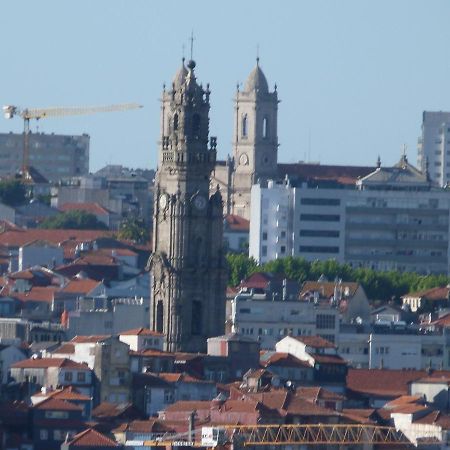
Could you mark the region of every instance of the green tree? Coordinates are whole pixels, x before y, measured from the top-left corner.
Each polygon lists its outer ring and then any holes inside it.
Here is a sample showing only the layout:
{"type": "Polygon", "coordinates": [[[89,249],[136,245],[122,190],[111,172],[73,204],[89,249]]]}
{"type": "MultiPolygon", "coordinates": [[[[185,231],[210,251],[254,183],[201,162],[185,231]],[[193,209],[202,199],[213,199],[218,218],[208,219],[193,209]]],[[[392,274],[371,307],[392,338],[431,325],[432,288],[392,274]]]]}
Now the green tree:
{"type": "Polygon", "coordinates": [[[246,278],[257,270],[258,268],[257,264],[255,260],[243,254],[238,254],[230,253],[226,256],[229,267],[229,277],[228,284],[231,286],[237,286],[241,280],[246,278]]]}
{"type": "Polygon", "coordinates": [[[148,242],[150,238],[149,228],[145,223],[142,218],[134,217],[127,217],[121,224],[118,233],[118,238],[125,240],[130,240],[137,243],[143,244],[148,242]]]}
{"type": "Polygon", "coordinates": [[[5,204],[11,206],[18,206],[26,202],[26,195],[27,191],[25,185],[19,180],[4,180],[0,182],[0,201],[5,204]]]}
{"type": "Polygon", "coordinates": [[[74,210],[61,213],[45,220],[40,224],[40,228],[49,229],[74,229],[97,230],[107,230],[108,228],[103,222],[99,221],[95,215],[81,210],[74,210]]]}

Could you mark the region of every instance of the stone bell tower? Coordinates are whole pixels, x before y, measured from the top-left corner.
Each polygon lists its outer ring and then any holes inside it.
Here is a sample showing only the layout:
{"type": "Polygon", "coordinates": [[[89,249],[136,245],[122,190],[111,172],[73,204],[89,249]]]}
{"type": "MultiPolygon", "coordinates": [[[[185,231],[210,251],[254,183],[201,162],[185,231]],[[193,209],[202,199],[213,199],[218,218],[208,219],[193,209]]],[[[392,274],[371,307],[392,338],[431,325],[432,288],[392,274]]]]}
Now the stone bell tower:
{"type": "Polygon", "coordinates": [[[216,161],[216,138],[209,137],[209,84],[205,89],[197,83],[194,71],[196,64],[191,59],[185,67],[184,60],[174,79],[171,90],[163,91],[161,103],[161,137],[158,168],[155,183],[155,199],[153,223],[153,251],[148,267],[152,275],[150,315],[150,323],[153,330],[164,333],[166,337],[166,350],[171,351],[206,352],[206,338],[223,334],[225,318],[226,266],[223,250],[223,212],[222,199],[219,190],[209,195],[210,175],[216,161]]]}
{"type": "Polygon", "coordinates": [[[270,178],[276,178],[278,174],[277,165],[278,141],[277,131],[278,95],[276,85],[273,93],[269,91],[268,82],[259,64],[259,58],[257,58],[257,64],[248,76],[243,91],[237,90],[235,98],[235,110],[234,143],[233,154],[235,167],[232,198],[232,212],[250,220],[250,200],[251,186],[259,182],[263,184],[270,178]]]}

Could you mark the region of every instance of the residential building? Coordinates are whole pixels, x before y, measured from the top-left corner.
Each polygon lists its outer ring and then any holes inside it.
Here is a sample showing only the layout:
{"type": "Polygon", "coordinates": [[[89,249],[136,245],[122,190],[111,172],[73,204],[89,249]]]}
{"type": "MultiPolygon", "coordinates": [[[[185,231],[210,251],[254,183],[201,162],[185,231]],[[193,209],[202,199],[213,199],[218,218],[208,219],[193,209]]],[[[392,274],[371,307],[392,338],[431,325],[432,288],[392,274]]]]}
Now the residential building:
{"type": "Polygon", "coordinates": [[[74,386],[82,393],[89,396],[93,395],[94,380],[92,370],[85,364],[80,363],[64,358],[31,358],[11,364],[11,377],[18,383],[28,382],[33,385],[48,388],[52,388],[68,386],[74,386]]]}
{"type": "Polygon", "coordinates": [[[103,450],[119,450],[123,448],[123,446],[119,444],[114,440],[92,428],[89,428],[77,434],[70,439],[62,443],[60,449],[63,450],[95,450],[99,448],[103,450]]]}
{"type": "MultiPolygon", "coordinates": [[[[382,167],[380,162],[375,170],[358,179],[348,167],[334,172],[335,180],[318,180],[313,177],[315,168],[311,167],[309,178],[288,179],[279,184],[270,181],[267,187],[259,185],[253,186],[252,211],[250,231],[250,255],[260,263],[287,256],[301,256],[310,261],[330,259],[348,263],[355,267],[367,267],[377,270],[389,270],[412,271],[422,273],[449,273],[449,224],[450,196],[447,190],[435,187],[426,173],[419,171],[408,162],[404,154],[394,167],[382,167]]],[[[364,174],[367,169],[361,168],[360,173],[364,174]]]]}
{"type": "Polygon", "coordinates": [[[129,346],[130,350],[138,352],[142,350],[149,349],[163,350],[164,344],[164,335],[151,330],[147,328],[140,327],[135,329],[123,331],[119,333],[119,340],[125,343],[129,346]]]}
{"type": "MultiPolygon", "coordinates": [[[[30,133],[29,138],[29,164],[35,168],[46,178],[51,181],[57,182],[62,178],[83,175],[89,173],[89,151],[90,137],[86,134],[77,136],[36,133],[30,133]]],[[[0,133],[0,159],[2,162],[0,170],[0,176],[13,175],[21,170],[23,162],[24,134],[0,133]]]]}
{"type": "Polygon", "coordinates": [[[229,214],[224,217],[224,244],[226,252],[243,253],[248,253],[250,221],[239,216],[229,214]]]}
{"type": "Polygon", "coordinates": [[[76,211],[81,211],[90,214],[94,215],[98,221],[102,223],[108,228],[110,227],[111,219],[111,213],[105,208],[99,204],[94,202],[95,203],[64,203],[59,206],[59,210],[63,212],[76,211]]]}
{"type": "Polygon", "coordinates": [[[314,368],[314,381],[324,387],[334,391],[341,391],[345,383],[345,379],[347,372],[347,362],[338,355],[336,346],[331,342],[318,336],[286,336],[275,345],[276,352],[287,353],[308,364],[314,368]]]}
{"type": "Polygon", "coordinates": [[[0,385],[7,384],[10,380],[11,376],[10,371],[11,366],[17,362],[27,359],[26,351],[14,345],[6,345],[0,343],[0,385]]]}
{"type": "Polygon", "coordinates": [[[436,111],[424,111],[422,116],[421,135],[418,140],[418,155],[417,162],[418,166],[423,172],[428,171],[431,180],[444,188],[450,180],[450,112],[436,111]]]}
{"type": "Polygon", "coordinates": [[[52,268],[62,264],[64,260],[64,251],[62,247],[56,244],[43,240],[35,240],[24,245],[19,248],[18,270],[22,271],[37,265],[52,268]]]}
{"type": "Polygon", "coordinates": [[[401,297],[403,305],[408,306],[411,312],[431,312],[450,307],[450,286],[442,286],[421,291],[406,294],[401,297]]]}

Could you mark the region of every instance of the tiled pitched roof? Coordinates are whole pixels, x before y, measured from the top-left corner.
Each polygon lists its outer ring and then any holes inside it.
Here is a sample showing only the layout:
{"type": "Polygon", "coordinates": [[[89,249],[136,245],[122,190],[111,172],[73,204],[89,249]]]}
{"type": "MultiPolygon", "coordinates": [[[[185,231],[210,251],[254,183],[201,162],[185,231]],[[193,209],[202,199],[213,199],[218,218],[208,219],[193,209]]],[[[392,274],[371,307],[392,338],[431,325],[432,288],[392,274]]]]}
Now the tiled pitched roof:
{"type": "Polygon", "coordinates": [[[132,421],[128,423],[122,423],[120,426],[113,430],[113,433],[125,432],[126,431],[136,433],[151,433],[149,432],[158,433],[167,433],[176,431],[169,425],[163,420],[159,420],[155,418],[151,418],[147,420],[138,420],[132,421]]]}
{"type": "Polygon", "coordinates": [[[142,328],[138,328],[120,332],[119,334],[122,336],[151,336],[160,337],[164,336],[163,334],[146,328],[140,327],[142,328]]]}
{"type": "Polygon", "coordinates": [[[235,215],[229,214],[231,215],[226,215],[224,219],[225,224],[228,230],[234,231],[245,232],[249,232],[250,225],[250,221],[244,218],[237,215],[235,215]]]}
{"type": "MultiPolygon", "coordinates": [[[[333,296],[335,291],[336,283],[332,282],[305,281],[302,287],[299,295],[301,299],[305,298],[309,295],[314,292],[318,292],[322,298],[329,298],[333,296]]],[[[357,290],[360,285],[359,283],[351,282],[342,282],[339,286],[339,291],[344,295],[348,288],[348,297],[353,297],[357,290]]]]}
{"type": "Polygon", "coordinates": [[[109,211],[98,203],[92,202],[94,203],[66,203],[60,206],[59,209],[64,212],[71,211],[84,211],[92,214],[101,216],[104,215],[110,215],[109,211]]]}
{"type": "Polygon", "coordinates": [[[195,411],[204,410],[210,410],[211,401],[179,401],[166,407],[166,411],[172,411],[176,412],[183,411],[190,411],[197,410],[195,411]]]}
{"type": "Polygon", "coordinates": [[[82,407],[74,404],[68,401],[66,401],[56,398],[50,397],[34,405],[33,409],[44,410],[48,410],[69,411],[82,411],[82,407]]]}
{"type": "Polygon", "coordinates": [[[426,370],[398,370],[376,369],[349,369],[347,376],[347,389],[355,393],[385,397],[397,397],[408,394],[408,383],[415,380],[422,378],[427,375],[426,370]]]}
{"type": "Polygon", "coordinates": [[[100,335],[78,336],[78,335],[73,338],[70,342],[75,343],[95,343],[102,342],[110,338],[112,336],[110,335],[100,335]]]}
{"type": "Polygon", "coordinates": [[[363,177],[371,173],[375,170],[375,167],[326,165],[317,164],[297,163],[289,164],[283,163],[278,165],[278,174],[282,177],[287,174],[291,178],[298,178],[307,181],[314,181],[318,182],[322,181],[331,181],[346,185],[354,185],[358,179],[363,177]]]}
{"type": "Polygon", "coordinates": [[[422,298],[429,301],[438,301],[447,300],[449,296],[450,289],[445,286],[437,287],[417,292],[406,294],[400,298],[422,298]]]}
{"type": "Polygon", "coordinates": [[[91,428],[86,430],[74,436],[74,437],[69,443],[70,448],[83,447],[91,447],[95,450],[95,449],[103,447],[120,447],[120,445],[115,441],[95,430],[91,428]]]}
{"type": "Polygon", "coordinates": [[[291,354],[279,352],[275,352],[266,359],[261,362],[264,366],[270,368],[271,366],[292,367],[300,367],[309,368],[310,366],[305,362],[298,359],[291,354]]]}
{"type": "Polygon", "coordinates": [[[130,403],[125,403],[115,404],[107,402],[102,402],[94,409],[92,413],[93,417],[100,418],[114,418],[119,416],[125,414],[131,413],[132,415],[136,412],[134,406],[130,403]]]}
{"type": "Polygon", "coordinates": [[[417,419],[412,422],[418,424],[436,425],[440,426],[443,430],[450,430],[450,416],[445,414],[440,411],[431,411],[430,413],[417,419]]]}
{"type": "Polygon", "coordinates": [[[67,241],[75,241],[78,243],[85,242],[89,242],[103,236],[109,236],[111,232],[103,230],[77,230],[51,229],[24,229],[18,228],[16,229],[10,229],[0,232],[0,245],[11,247],[19,247],[29,242],[37,240],[45,240],[52,243],[57,244],[67,241]]]}
{"type": "Polygon", "coordinates": [[[79,363],[66,358],[37,358],[35,359],[32,358],[24,360],[15,363],[10,367],[15,368],[36,368],[34,369],[55,367],[64,368],[71,368],[79,370],[91,370],[85,364],[79,363]]]}
{"type": "Polygon", "coordinates": [[[95,280],[89,279],[80,279],[74,278],[67,283],[60,291],[66,293],[83,294],[87,294],[95,288],[101,283],[95,280]]]}
{"type": "Polygon", "coordinates": [[[54,354],[73,354],[75,353],[75,349],[74,344],[68,343],[63,343],[63,344],[52,352],[54,354]]]}
{"type": "Polygon", "coordinates": [[[49,392],[45,394],[43,393],[36,394],[35,397],[40,398],[38,397],[52,398],[65,401],[89,401],[92,399],[87,396],[82,394],[73,387],[71,386],[66,386],[66,387],[49,392]]]}
{"type": "Polygon", "coordinates": [[[444,315],[443,316],[427,325],[433,325],[441,327],[450,327],[450,313],[444,315]]]}
{"type": "Polygon", "coordinates": [[[335,348],[336,346],[331,342],[319,336],[290,336],[294,339],[306,345],[307,346],[317,349],[331,348],[335,348]]]}
{"type": "Polygon", "coordinates": [[[23,292],[14,292],[10,290],[8,295],[11,297],[24,303],[32,301],[36,302],[53,303],[54,293],[60,288],[53,286],[44,286],[46,287],[38,286],[33,286],[29,291],[23,292]]]}

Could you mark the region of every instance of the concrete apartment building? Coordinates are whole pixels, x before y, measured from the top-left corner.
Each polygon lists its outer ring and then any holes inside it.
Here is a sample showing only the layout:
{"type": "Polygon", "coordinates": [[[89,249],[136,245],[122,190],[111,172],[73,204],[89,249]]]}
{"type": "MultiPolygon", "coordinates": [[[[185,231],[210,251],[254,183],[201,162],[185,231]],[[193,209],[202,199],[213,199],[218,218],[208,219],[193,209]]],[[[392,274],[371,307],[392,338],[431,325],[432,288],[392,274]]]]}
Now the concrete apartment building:
{"type": "Polygon", "coordinates": [[[428,169],[431,180],[444,187],[450,180],[450,112],[437,111],[439,112],[424,111],[421,129],[422,133],[418,140],[418,167],[424,172],[428,169]]]}
{"type": "MultiPolygon", "coordinates": [[[[38,133],[30,133],[29,140],[29,164],[45,177],[47,180],[55,182],[64,177],[81,176],[89,173],[89,151],[90,137],[86,134],[75,136],[38,133]]],[[[14,174],[20,171],[23,162],[24,134],[9,133],[0,133],[0,177],[14,174]]]]}
{"type": "Polygon", "coordinates": [[[353,184],[327,183],[297,180],[293,184],[287,179],[280,183],[270,182],[266,188],[255,184],[252,189],[250,237],[250,255],[260,263],[287,256],[301,256],[310,261],[330,259],[349,263],[355,267],[367,267],[378,270],[414,271],[421,273],[449,273],[449,238],[450,192],[433,184],[426,173],[421,172],[408,162],[404,154],[399,163],[392,167],[381,167],[380,163],[372,173],[355,180],[353,184]]]}

